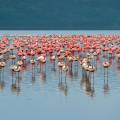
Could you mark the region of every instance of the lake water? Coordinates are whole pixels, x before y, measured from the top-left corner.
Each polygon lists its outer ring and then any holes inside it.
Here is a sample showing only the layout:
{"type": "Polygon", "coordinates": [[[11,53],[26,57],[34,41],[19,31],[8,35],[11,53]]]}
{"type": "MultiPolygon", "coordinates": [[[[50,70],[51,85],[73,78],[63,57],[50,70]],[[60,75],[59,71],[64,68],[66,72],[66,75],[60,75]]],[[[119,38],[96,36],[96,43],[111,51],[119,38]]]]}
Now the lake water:
{"type": "MultiPolygon", "coordinates": [[[[40,66],[35,65],[35,69],[30,65],[26,68],[20,73],[20,79],[18,80],[17,75],[12,75],[10,68],[11,61],[7,62],[7,64],[3,71],[1,71],[1,84],[4,80],[4,87],[0,93],[0,118],[3,120],[31,120],[35,119],[46,120],[100,120],[120,120],[120,102],[119,104],[120,96],[120,65],[117,61],[117,58],[111,59],[113,63],[111,67],[108,70],[108,76],[105,70],[102,65],[102,55],[95,64],[97,66],[97,70],[94,74],[91,74],[91,79],[87,80],[83,79],[82,70],[79,64],[75,63],[73,65],[73,69],[67,73],[66,82],[65,81],[65,76],[64,72],[61,79],[60,77],[58,68],[54,69],[54,65],[47,60],[46,66],[46,70],[40,71],[40,66]],[[19,82],[19,89],[16,91],[11,88],[12,83],[16,83],[14,82],[19,82]],[[95,91],[87,90],[89,88],[95,91]],[[60,80],[62,80],[62,84],[60,84],[60,80]]],[[[18,35],[23,34],[21,35],[30,34],[53,34],[57,33],[68,34],[74,33],[75,34],[82,33],[89,34],[93,33],[97,34],[102,33],[106,34],[111,33],[119,33],[119,31],[43,31],[45,32],[39,31],[0,31],[1,35],[5,34],[9,34],[9,35],[13,34],[18,35]]]]}
{"type": "Polygon", "coordinates": [[[35,29],[40,30],[60,30],[58,29],[65,30],[71,30],[76,29],[78,30],[83,29],[87,30],[96,29],[94,30],[103,29],[109,29],[113,30],[116,29],[120,30],[120,19],[119,15],[120,11],[120,6],[119,8],[120,1],[118,0],[116,2],[113,0],[69,0],[71,1],[63,0],[35,0],[37,1],[29,0],[25,0],[21,1],[17,0],[4,0],[0,6],[0,29],[9,30],[17,30],[15,29],[24,30],[22,29],[31,30],[35,29]]]}

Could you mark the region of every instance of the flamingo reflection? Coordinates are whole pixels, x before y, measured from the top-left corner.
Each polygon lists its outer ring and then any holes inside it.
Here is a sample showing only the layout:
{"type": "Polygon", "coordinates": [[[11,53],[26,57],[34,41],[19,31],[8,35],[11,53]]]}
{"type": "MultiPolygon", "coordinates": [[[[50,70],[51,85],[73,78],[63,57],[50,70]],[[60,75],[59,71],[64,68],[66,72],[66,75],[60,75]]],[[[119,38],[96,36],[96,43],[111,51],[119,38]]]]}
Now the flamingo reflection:
{"type": "Polygon", "coordinates": [[[109,93],[109,89],[110,91],[108,80],[108,69],[107,69],[106,73],[104,68],[104,70],[104,88],[103,86],[104,91],[104,95],[110,94],[109,93]]]}
{"type": "Polygon", "coordinates": [[[94,97],[95,92],[94,85],[94,74],[93,72],[93,76],[91,80],[91,73],[89,73],[84,70],[82,70],[82,78],[80,82],[80,84],[85,91],[87,95],[92,96],[90,97],[94,97]],[[91,82],[92,82],[92,83],[91,84],[91,82]]]}

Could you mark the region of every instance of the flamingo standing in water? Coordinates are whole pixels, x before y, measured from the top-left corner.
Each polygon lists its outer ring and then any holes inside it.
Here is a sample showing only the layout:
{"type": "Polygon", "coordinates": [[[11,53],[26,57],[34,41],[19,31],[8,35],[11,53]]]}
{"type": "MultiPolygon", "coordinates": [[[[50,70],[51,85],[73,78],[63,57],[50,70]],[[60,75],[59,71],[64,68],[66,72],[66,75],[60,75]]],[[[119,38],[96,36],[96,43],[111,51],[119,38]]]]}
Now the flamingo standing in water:
{"type": "Polygon", "coordinates": [[[107,69],[107,76],[108,74],[108,68],[110,67],[110,63],[106,61],[103,62],[104,72],[104,77],[106,74],[105,69],[107,69]]]}
{"type": "MultiPolygon", "coordinates": [[[[62,92],[66,95],[67,95],[67,91],[68,91],[66,79],[68,69],[69,69],[68,65],[67,65],[63,62],[58,62],[58,66],[61,71],[61,79],[59,79],[59,83],[58,86],[61,92],[62,92]],[[62,81],[62,71],[66,72],[65,73],[65,85],[62,81]]],[[[59,74],[60,74],[60,73],[59,72],[59,74]]]]}
{"type": "Polygon", "coordinates": [[[4,68],[6,64],[5,62],[0,62],[0,90],[2,91],[3,90],[5,85],[4,80],[4,68]],[[3,68],[3,77],[2,79],[1,72],[3,68]]]}
{"type": "Polygon", "coordinates": [[[67,56],[67,60],[70,66],[69,73],[72,77],[73,74],[72,65],[73,61],[73,57],[71,56],[67,56]]]}
{"type": "MultiPolygon", "coordinates": [[[[116,40],[120,37],[116,36],[110,36],[98,35],[96,36],[92,35],[88,36],[84,35],[83,36],[79,35],[79,37],[75,36],[54,36],[50,35],[52,36],[42,36],[34,37],[36,36],[20,37],[16,37],[13,41],[14,43],[10,45],[5,43],[6,40],[0,41],[0,52],[4,57],[6,53],[8,47],[12,53],[12,55],[10,52],[10,59],[15,60],[17,56],[20,59],[16,61],[16,65],[12,66],[13,72],[17,72],[19,66],[22,70],[23,64],[24,66],[24,61],[27,61],[29,57],[31,58],[30,62],[32,65],[32,67],[36,65],[36,59],[40,64],[41,67],[42,65],[42,72],[43,70],[43,66],[47,64],[47,58],[50,57],[50,63],[54,62],[54,68],[55,66],[55,62],[57,62],[59,69],[59,76],[61,73],[61,80],[62,78],[62,71],[66,72],[65,73],[65,80],[66,82],[67,72],[73,71],[72,70],[72,66],[73,68],[74,63],[79,61],[81,65],[83,70],[88,74],[89,73],[90,74],[94,73],[97,69],[93,66],[96,58],[97,59],[99,57],[104,60],[103,64],[102,64],[104,68],[109,68],[111,64],[110,62],[107,63],[105,59],[107,59],[106,55],[110,54],[109,55],[109,57],[117,55],[118,60],[119,62],[120,57],[119,40],[116,40]],[[101,58],[101,54],[106,56],[103,57],[105,58],[101,58]],[[111,44],[114,43],[111,47],[110,43],[111,44]],[[100,52],[103,51],[103,53],[100,52]]],[[[45,66],[45,70],[46,72],[46,68],[45,66]]]]}
{"type": "Polygon", "coordinates": [[[31,57],[30,63],[33,65],[35,65],[35,61],[36,62],[34,57],[35,55],[35,53],[32,49],[30,53],[29,53],[31,57]]]}
{"type": "Polygon", "coordinates": [[[68,65],[64,64],[62,67],[62,69],[65,73],[65,82],[66,84],[66,79],[67,73],[69,69],[68,65]]]}
{"type": "Polygon", "coordinates": [[[18,79],[19,77],[19,73],[21,70],[21,66],[17,65],[13,65],[11,66],[10,67],[10,68],[13,72],[18,73],[18,79]]]}
{"type": "Polygon", "coordinates": [[[105,68],[109,68],[110,67],[110,63],[106,61],[104,62],[103,63],[103,67],[105,68]]]}
{"type": "Polygon", "coordinates": [[[56,56],[54,55],[52,55],[51,58],[50,58],[53,63],[53,68],[55,72],[55,66],[56,56]]]}
{"type": "Polygon", "coordinates": [[[46,70],[46,59],[45,54],[40,55],[37,59],[39,61],[40,65],[40,72],[42,68],[41,68],[45,63],[45,72],[46,70]]]}

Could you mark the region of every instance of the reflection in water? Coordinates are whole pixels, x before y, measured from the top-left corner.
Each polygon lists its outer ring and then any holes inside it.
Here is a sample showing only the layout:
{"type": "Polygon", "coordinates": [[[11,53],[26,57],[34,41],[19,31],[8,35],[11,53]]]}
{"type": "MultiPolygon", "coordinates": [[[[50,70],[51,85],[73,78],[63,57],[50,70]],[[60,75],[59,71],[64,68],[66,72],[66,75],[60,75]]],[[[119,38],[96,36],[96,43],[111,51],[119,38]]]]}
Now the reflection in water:
{"type": "Polygon", "coordinates": [[[67,80],[67,70],[64,74],[64,80],[62,74],[62,69],[60,67],[59,74],[59,80],[58,87],[61,93],[62,92],[66,97],[68,95],[68,91],[67,80]]]}
{"type": "Polygon", "coordinates": [[[56,61],[55,60],[51,60],[50,63],[53,65],[51,69],[52,71],[56,72],[56,61]]]}
{"type": "MultiPolygon", "coordinates": [[[[95,73],[93,72],[86,71],[83,69],[78,65],[77,66],[77,62],[72,65],[72,67],[71,68],[71,63],[67,72],[63,71],[62,68],[56,69],[56,71],[54,71],[51,69],[54,66],[48,66],[49,62],[47,65],[47,71],[46,69],[46,65],[45,64],[41,64],[41,66],[36,67],[37,64],[33,65],[29,64],[28,65],[26,61],[27,67],[29,69],[25,69],[26,67],[25,65],[23,66],[21,71],[19,72],[14,72],[10,71],[10,73],[6,70],[7,66],[3,69],[4,68],[0,69],[0,90],[3,91],[5,86],[5,82],[4,77],[5,76],[5,80],[7,76],[6,76],[4,75],[9,74],[9,78],[10,76],[12,81],[11,87],[11,91],[16,95],[20,95],[21,89],[21,84],[19,83],[23,82],[22,78],[22,74],[23,72],[26,73],[31,76],[31,81],[32,85],[35,85],[35,81],[37,83],[38,80],[40,79],[42,83],[46,84],[46,85],[51,82],[52,82],[52,79],[56,79],[60,78],[59,79],[57,82],[57,83],[54,81],[55,83],[53,84],[57,84],[58,84],[58,88],[60,92],[64,94],[66,97],[68,94],[68,87],[71,88],[70,86],[71,82],[70,79],[77,83],[77,79],[78,80],[81,78],[80,84],[83,89],[88,96],[93,97],[95,96],[95,88],[96,86],[94,82],[94,74],[96,74],[97,70],[95,73]],[[30,69],[31,72],[30,73],[26,70],[30,69]],[[82,76],[80,76],[80,75],[82,71],[82,76]],[[49,78],[49,76],[52,76],[52,78],[49,78]],[[48,68],[50,67],[51,67],[49,70],[48,68]],[[48,81],[47,83],[45,82],[48,81]],[[57,76],[57,78],[55,77],[57,76]],[[56,76],[55,75],[56,73],[56,76]]],[[[108,70],[109,72],[108,68],[105,68],[104,71],[104,83],[103,90],[105,95],[107,95],[108,94],[110,89],[109,86],[108,79],[109,77],[108,70]]],[[[117,65],[119,66],[119,62],[117,65]]],[[[8,64],[9,66],[9,63],[8,64]]]]}
{"type": "Polygon", "coordinates": [[[45,85],[46,81],[46,73],[45,72],[41,72],[40,74],[40,78],[43,84],[44,83],[45,85]]]}
{"type": "Polygon", "coordinates": [[[104,69],[104,88],[103,86],[104,90],[104,94],[106,95],[109,94],[109,90],[110,90],[108,82],[108,68],[106,69],[104,69]]]}
{"type": "Polygon", "coordinates": [[[16,72],[15,74],[12,70],[12,80],[11,91],[18,96],[20,93],[20,78],[19,80],[20,76],[19,78],[19,72],[17,73],[18,75],[16,77],[16,72]]]}
{"type": "Polygon", "coordinates": [[[120,73],[120,60],[118,60],[117,69],[120,73]]]}
{"type": "Polygon", "coordinates": [[[68,94],[68,88],[66,83],[60,82],[59,81],[58,87],[61,93],[62,92],[66,97],[68,94]]]}
{"type": "Polygon", "coordinates": [[[85,90],[86,94],[92,97],[93,97],[95,92],[94,85],[94,73],[92,73],[88,72],[83,69],[82,72],[82,78],[80,82],[80,84],[84,90],[85,90]]]}
{"type": "Polygon", "coordinates": [[[2,70],[0,67],[0,91],[2,92],[3,91],[5,86],[4,77],[4,67],[2,70]]]}
{"type": "Polygon", "coordinates": [[[41,64],[40,67],[40,78],[43,84],[47,83],[46,82],[46,64],[41,64]]]}
{"type": "Polygon", "coordinates": [[[58,87],[61,93],[62,92],[66,97],[68,94],[68,88],[66,80],[64,83],[62,80],[59,80],[58,87]]]}
{"type": "Polygon", "coordinates": [[[69,77],[72,81],[73,79],[73,71],[71,70],[69,70],[69,77]]]}
{"type": "Polygon", "coordinates": [[[32,86],[35,82],[35,65],[32,64],[32,86]]]}

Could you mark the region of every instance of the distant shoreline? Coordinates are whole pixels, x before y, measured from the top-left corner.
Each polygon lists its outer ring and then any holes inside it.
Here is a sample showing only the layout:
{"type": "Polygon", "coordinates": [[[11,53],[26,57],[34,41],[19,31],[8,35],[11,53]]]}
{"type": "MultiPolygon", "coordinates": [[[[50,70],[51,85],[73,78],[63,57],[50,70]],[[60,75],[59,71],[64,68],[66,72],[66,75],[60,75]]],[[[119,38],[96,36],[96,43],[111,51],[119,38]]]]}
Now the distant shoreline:
{"type": "Polygon", "coordinates": [[[0,36],[6,35],[10,36],[14,36],[29,35],[50,35],[54,34],[58,35],[56,34],[60,35],[58,34],[63,35],[69,35],[84,34],[88,35],[91,34],[96,34],[94,35],[99,34],[107,34],[105,35],[110,34],[120,34],[120,30],[0,30],[0,36]]]}

